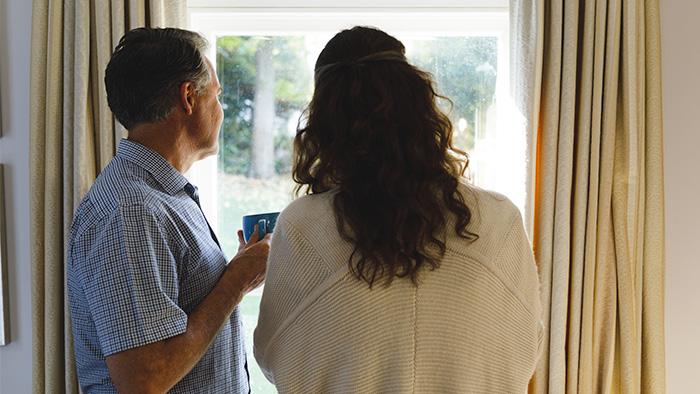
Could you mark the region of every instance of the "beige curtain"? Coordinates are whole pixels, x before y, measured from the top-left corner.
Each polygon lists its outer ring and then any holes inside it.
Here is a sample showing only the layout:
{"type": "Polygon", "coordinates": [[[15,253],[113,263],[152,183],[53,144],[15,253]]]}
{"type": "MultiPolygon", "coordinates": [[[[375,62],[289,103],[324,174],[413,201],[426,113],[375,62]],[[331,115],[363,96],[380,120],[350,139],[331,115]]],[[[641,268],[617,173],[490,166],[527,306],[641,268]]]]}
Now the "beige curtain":
{"type": "Polygon", "coordinates": [[[112,51],[126,30],[143,26],[184,26],[186,22],[186,1],[145,0],[34,0],[32,35],[30,150],[31,172],[31,209],[33,352],[33,392],[38,393],[78,392],[65,287],[64,246],[75,208],[99,172],[113,156],[117,142],[125,131],[113,118],[107,104],[103,81],[105,68],[112,51]]]}
{"type": "Polygon", "coordinates": [[[660,61],[658,0],[513,0],[511,4],[512,17],[524,22],[514,25],[523,40],[530,40],[515,53],[515,61],[525,65],[516,81],[523,101],[521,108],[537,141],[534,165],[534,248],[539,268],[547,331],[543,354],[531,386],[532,393],[571,393],[661,393],[665,391],[664,316],[664,222],[660,61]]]}

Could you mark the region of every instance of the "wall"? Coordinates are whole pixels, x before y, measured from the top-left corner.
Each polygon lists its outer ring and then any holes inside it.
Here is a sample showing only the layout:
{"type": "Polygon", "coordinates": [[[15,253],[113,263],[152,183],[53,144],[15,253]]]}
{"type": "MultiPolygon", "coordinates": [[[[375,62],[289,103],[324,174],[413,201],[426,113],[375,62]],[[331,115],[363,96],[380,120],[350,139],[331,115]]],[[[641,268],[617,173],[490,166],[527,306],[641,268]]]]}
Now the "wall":
{"type": "Polygon", "coordinates": [[[31,29],[31,12],[32,2],[25,0],[0,0],[0,87],[2,91],[0,98],[2,114],[2,129],[3,135],[0,139],[0,163],[5,164],[5,178],[8,260],[8,269],[11,327],[12,342],[7,347],[0,347],[0,394],[29,393],[31,390],[31,310],[29,224],[29,163],[28,159],[29,145],[29,76],[31,29]]]}
{"type": "Polygon", "coordinates": [[[683,393],[698,392],[697,378],[700,371],[700,203],[700,120],[700,44],[697,39],[700,35],[700,2],[681,0],[661,0],[662,58],[664,93],[666,224],[667,266],[666,275],[667,297],[667,381],[668,393],[683,393]]]}

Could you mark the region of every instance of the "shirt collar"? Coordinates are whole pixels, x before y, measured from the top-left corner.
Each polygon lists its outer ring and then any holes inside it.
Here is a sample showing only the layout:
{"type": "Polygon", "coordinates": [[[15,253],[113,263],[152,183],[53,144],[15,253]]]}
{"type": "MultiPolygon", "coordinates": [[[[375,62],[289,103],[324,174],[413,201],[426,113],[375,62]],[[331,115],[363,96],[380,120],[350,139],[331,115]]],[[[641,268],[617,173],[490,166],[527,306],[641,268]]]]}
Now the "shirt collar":
{"type": "Polygon", "coordinates": [[[190,182],[166,160],[161,155],[147,147],[136,142],[126,139],[121,139],[118,146],[116,156],[127,160],[149,172],[168,194],[173,195],[183,190],[184,186],[190,182]]]}

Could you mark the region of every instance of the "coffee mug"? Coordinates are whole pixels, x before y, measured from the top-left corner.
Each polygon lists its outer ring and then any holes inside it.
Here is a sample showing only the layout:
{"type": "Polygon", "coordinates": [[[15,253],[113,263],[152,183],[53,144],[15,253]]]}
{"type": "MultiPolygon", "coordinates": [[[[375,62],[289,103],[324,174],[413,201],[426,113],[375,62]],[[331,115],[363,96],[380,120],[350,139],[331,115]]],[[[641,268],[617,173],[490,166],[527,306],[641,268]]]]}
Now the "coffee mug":
{"type": "Polygon", "coordinates": [[[259,233],[259,239],[261,239],[267,234],[273,232],[279,212],[272,212],[266,213],[244,215],[242,218],[242,227],[245,241],[247,242],[253,234],[256,224],[258,225],[259,233]]]}

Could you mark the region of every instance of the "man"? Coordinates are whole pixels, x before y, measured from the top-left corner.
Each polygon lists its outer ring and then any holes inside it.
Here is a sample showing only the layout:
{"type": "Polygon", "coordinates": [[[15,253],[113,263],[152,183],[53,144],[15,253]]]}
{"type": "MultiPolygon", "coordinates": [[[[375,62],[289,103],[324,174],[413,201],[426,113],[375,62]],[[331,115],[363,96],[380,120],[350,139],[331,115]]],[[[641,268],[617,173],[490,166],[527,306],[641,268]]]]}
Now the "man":
{"type": "Polygon", "coordinates": [[[232,393],[249,392],[246,360],[237,306],[244,295],[263,282],[270,240],[269,235],[259,241],[255,235],[246,245],[239,230],[240,251],[228,264],[214,234],[201,210],[196,189],[183,175],[194,162],[216,152],[223,112],[218,99],[221,89],[210,62],[203,54],[207,42],[196,33],[177,29],[142,29],[131,30],[121,39],[107,67],[105,81],[109,105],[115,116],[128,130],[128,138],[120,142],[115,157],[102,172],[76,211],[68,247],[68,284],[79,382],[83,392],[133,392],[232,393]]]}

